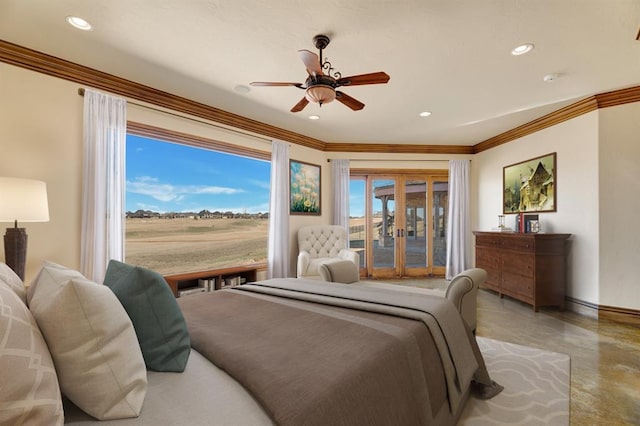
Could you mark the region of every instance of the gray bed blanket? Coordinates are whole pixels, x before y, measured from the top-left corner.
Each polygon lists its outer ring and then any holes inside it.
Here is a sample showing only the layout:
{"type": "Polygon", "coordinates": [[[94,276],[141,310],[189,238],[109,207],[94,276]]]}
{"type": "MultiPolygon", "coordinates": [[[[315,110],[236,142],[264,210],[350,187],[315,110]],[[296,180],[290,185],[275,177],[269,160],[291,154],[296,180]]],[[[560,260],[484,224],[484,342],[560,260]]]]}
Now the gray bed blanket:
{"type": "Polygon", "coordinates": [[[419,297],[391,292],[295,279],[276,279],[242,286],[238,288],[179,299],[191,336],[192,346],[229,374],[250,391],[276,423],[284,425],[315,424],[451,424],[459,413],[472,380],[489,378],[477,373],[485,368],[457,311],[447,300],[439,297],[419,297]]]}

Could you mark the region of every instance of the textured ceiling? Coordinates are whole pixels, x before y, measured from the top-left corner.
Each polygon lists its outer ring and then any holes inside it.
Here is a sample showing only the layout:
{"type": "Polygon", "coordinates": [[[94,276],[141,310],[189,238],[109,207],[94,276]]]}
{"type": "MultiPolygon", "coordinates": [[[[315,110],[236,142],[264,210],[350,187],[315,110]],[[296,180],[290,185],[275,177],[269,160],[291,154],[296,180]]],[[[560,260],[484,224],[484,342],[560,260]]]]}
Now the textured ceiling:
{"type": "Polygon", "coordinates": [[[328,142],[473,145],[587,96],[640,84],[640,41],[636,40],[640,23],[640,0],[397,0],[325,0],[319,3],[300,0],[89,0],[1,0],[0,5],[0,39],[24,46],[275,126],[328,142]],[[343,76],[384,71],[392,77],[387,85],[344,87],[342,91],[366,104],[365,109],[355,112],[336,102],[320,107],[312,103],[299,113],[288,112],[303,97],[303,91],[294,87],[252,87],[248,93],[238,93],[234,87],[256,81],[304,82],[307,73],[297,54],[298,49],[314,50],[312,37],[321,33],[331,36],[331,43],[323,53],[343,76]],[[94,31],[82,32],[64,22],[67,15],[81,16],[94,25],[94,31]],[[511,48],[526,42],[536,44],[532,53],[517,57],[510,55],[511,48]],[[552,82],[543,82],[543,76],[554,73],[559,77],[552,82]],[[418,113],[427,109],[433,116],[420,119],[418,113]],[[308,120],[310,114],[320,115],[320,121],[308,120]]]}

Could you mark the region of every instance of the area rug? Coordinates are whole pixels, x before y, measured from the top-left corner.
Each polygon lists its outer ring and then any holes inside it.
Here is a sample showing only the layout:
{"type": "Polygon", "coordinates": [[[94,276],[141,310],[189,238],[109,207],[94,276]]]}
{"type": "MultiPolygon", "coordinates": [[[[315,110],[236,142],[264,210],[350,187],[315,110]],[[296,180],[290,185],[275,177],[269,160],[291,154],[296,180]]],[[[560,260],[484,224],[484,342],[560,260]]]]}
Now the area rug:
{"type": "Polygon", "coordinates": [[[497,396],[489,400],[480,400],[471,396],[458,425],[569,425],[570,409],[570,358],[566,355],[509,343],[478,336],[477,340],[489,372],[493,379],[504,386],[504,390],[497,396]]]}

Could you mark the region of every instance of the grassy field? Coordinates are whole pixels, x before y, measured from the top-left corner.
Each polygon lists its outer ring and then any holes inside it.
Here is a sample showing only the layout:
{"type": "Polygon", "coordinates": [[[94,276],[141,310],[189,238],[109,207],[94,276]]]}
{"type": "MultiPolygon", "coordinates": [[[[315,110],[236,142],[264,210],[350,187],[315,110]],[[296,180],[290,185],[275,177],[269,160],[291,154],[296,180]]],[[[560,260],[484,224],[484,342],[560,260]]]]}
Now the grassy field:
{"type": "Polygon", "coordinates": [[[126,219],[125,262],[151,269],[165,275],[256,263],[266,262],[267,254],[268,220],[260,219],[152,219],[126,219]]]}

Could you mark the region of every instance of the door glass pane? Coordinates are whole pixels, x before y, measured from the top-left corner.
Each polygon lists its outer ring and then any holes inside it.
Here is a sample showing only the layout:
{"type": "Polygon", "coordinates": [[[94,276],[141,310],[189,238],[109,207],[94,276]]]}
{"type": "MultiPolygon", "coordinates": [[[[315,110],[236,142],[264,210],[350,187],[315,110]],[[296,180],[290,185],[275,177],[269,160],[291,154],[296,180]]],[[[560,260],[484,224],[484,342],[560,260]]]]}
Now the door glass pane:
{"type": "Polygon", "coordinates": [[[365,250],[365,223],[366,219],[365,214],[365,207],[366,193],[365,188],[366,182],[363,178],[358,179],[354,178],[350,180],[349,197],[349,237],[351,250],[358,252],[359,256],[360,268],[364,268],[366,259],[365,250]]]}
{"type": "Polygon", "coordinates": [[[425,180],[408,180],[405,185],[406,214],[405,235],[406,246],[405,251],[405,265],[409,268],[425,268],[427,265],[427,240],[426,236],[427,224],[426,216],[427,206],[426,202],[427,184],[425,180]]]}
{"type": "Polygon", "coordinates": [[[395,180],[374,179],[372,187],[372,226],[373,256],[373,268],[395,268],[395,180]]]}
{"type": "Polygon", "coordinates": [[[440,181],[433,184],[433,221],[434,225],[433,242],[433,265],[436,266],[444,267],[446,263],[446,240],[448,208],[448,182],[444,182],[440,181]]]}

